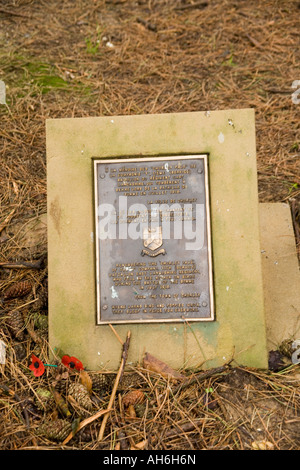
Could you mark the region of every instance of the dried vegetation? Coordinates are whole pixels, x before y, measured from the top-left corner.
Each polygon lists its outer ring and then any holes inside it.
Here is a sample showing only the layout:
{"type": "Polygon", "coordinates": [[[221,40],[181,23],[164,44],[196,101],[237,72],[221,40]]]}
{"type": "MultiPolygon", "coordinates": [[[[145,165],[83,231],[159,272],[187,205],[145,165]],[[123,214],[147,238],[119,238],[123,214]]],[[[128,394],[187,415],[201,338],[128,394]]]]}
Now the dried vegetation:
{"type": "Polygon", "coordinates": [[[238,367],[234,362],[214,371],[181,371],[190,380],[146,368],[143,363],[118,376],[100,371],[78,371],[57,362],[47,366],[42,377],[35,377],[29,368],[31,353],[48,364],[47,330],[47,251],[45,234],[46,192],[45,119],[49,118],[177,112],[252,107],[256,112],[258,181],[260,201],[289,202],[293,215],[296,240],[299,249],[300,153],[299,117],[300,105],[292,101],[292,84],[300,78],[299,20],[300,2],[293,0],[210,0],[203,2],[188,0],[97,0],[59,1],[1,0],[0,5],[0,79],[6,83],[6,105],[0,105],[0,324],[0,340],[6,344],[6,362],[0,365],[0,447],[5,450],[22,449],[142,449],[174,450],[209,449],[299,449],[300,439],[299,366],[271,362],[271,369],[264,371],[238,367]]]}

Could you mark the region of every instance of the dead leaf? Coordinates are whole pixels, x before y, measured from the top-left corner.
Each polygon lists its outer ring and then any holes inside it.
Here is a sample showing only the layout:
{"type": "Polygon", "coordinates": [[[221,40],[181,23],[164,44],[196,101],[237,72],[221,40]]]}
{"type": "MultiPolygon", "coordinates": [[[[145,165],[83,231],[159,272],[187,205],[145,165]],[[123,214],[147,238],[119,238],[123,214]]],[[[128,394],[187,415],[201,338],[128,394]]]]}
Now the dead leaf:
{"type": "Polygon", "coordinates": [[[7,234],[6,229],[5,227],[2,231],[1,233],[0,231],[0,243],[3,243],[10,239],[10,238],[7,234]]]}
{"type": "Polygon", "coordinates": [[[72,432],[73,436],[76,434],[79,429],[80,421],[81,418],[76,418],[72,421],[71,425],[72,423],[72,432]]]}
{"type": "Polygon", "coordinates": [[[131,446],[130,450],[144,450],[146,448],[148,441],[146,438],[145,440],[141,441],[138,443],[131,446]]]}
{"type": "Polygon", "coordinates": [[[256,441],[252,442],[251,447],[255,450],[274,450],[274,444],[270,442],[265,440],[260,440],[262,441],[256,441]]]}
{"type": "Polygon", "coordinates": [[[70,375],[68,370],[65,370],[67,371],[61,373],[59,377],[64,380],[67,380],[69,378],[69,374],[70,375]]]}
{"type": "Polygon", "coordinates": [[[62,415],[66,417],[70,417],[71,416],[71,412],[69,411],[68,406],[66,402],[60,393],[53,389],[52,392],[56,405],[59,411],[62,415]]]}
{"type": "Polygon", "coordinates": [[[132,405],[129,405],[126,411],[126,416],[132,418],[136,418],[136,414],[135,410],[134,405],[130,404],[132,405]]]}
{"type": "Polygon", "coordinates": [[[80,380],[81,384],[85,386],[89,394],[91,395],[92,391],[92,380],[90,376],[87,371],[81,370],[80,373],[80,380]]]}
{"type": "Polygon", "coordinates": [[[0,227],[0,231],[6,227],[6,233],[10,238],[14,238],[15,244],[23,249],[27,249],[26,253],[30,252],[30,253],[34,254],[39,251],[44,251],[47,246],[47,214],[45,213],[37,217],[31,218],[25,222],[23,221],[16,222],[8,225],[8,220],[5,219],[3,223],[0,227]]]}
{"type": "Polygon", "coordinates": [[[165,363],[156,358],[150,354],[146,353],[143,360],[143,364],[144,368],[153,372],[155,372],[163,376],[164,377],[173,379],[177,380],[178,379],[183,379],[186,377],[181,374],[169,366],[165,363]]]}

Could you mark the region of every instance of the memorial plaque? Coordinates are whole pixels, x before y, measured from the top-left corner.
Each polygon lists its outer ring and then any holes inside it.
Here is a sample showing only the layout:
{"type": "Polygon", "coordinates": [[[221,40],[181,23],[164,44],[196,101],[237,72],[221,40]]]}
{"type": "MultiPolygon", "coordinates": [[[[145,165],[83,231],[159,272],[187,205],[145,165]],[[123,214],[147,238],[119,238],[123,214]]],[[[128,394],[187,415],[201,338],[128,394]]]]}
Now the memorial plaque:
{"type": "Polygon", "coordinates": [[[152,158],[94,159],[95,221],[96,244],[97,324],[114,323],[136,323],[192,321],[214,321],[213,289],[210,224],[209,188],[207,155],[183,155],[152,158]]]}

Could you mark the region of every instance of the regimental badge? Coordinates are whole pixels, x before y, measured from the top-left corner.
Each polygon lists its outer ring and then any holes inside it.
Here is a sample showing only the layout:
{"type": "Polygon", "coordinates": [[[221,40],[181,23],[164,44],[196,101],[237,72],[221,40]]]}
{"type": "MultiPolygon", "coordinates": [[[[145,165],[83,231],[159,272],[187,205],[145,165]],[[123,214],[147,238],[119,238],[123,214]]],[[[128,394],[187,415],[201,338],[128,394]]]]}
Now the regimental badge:
{"type": "Polygon", "coordinates": [[[146,249],[143,249],[141,253],[143,255],[141,256],[147,255],[152,257],[157,256],[160,254],[166,255],[164,254],[166,253],[165,249],[158,249],[163,245],[162,232],[162,228],[160,225],[159,227],[151,228],[144,228],[143,233],[143,244],[146,249]]]}

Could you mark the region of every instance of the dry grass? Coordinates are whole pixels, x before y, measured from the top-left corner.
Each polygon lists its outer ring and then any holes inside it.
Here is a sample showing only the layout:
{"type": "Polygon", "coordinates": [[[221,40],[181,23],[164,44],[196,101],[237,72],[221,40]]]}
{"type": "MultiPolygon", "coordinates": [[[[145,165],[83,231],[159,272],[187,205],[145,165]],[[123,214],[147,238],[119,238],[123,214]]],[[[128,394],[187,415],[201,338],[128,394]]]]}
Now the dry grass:
{"type": "MultiPolygon", "coordinates": [[[[34,378],[28,367],[32,351],[47,363],[47,308],[41,302],[47,279],[46,244],[24,246],[18,234],[28,222],[46,212],[45,118],[161,113],[253,107],[256,112],[258,181],[260,201],[291,202],[297,244],[299,248],[300,154],[300,106],[292,102],[292,83],[299,78],[300,53],[298,41],[300,3],[294,0],[209,0],[201,3],[188,0],[97,0],[59,1],[1,0],[0,5],[0,77],[7,85],[7,105],[0,105],[0,263],[31,262],[42,258],[44,262],[39,269],[0,267],[0,298],[7,287],[18,281],[29,279],[34,287],[28,296],[4,302],[0,307],[0,338],[7,346],[7,364],[1,366],[0,389],[0,448],[5,449],[54,448],[105,449],[134,447],[138,444],[149,449],[249,449],[259,445],[276,449],[299,449],[299,368],[295,366],[283,372],[260,371],[229,367],[224,372],[199,381],[196,385],[180,389],[168,380],[151,375],[138,365],[127,385],[142,389],[146,395],[144,414],[128,417],[120,404],[125,390],[120,388],[107,424],[104,439],[99,443],[98,436],[101,418],[92,422],[65,445],[36,433],[43,420],[53,421],[63,416],[56,403],[48,410],[37,406],[37,390],[41,385],[49,391],[58,369],[49,367],[41,378],[34,378]],[[18,309],[24,322],[24,335],[20,341],[9,326],[10,313],[18,309]],[[137,386],[136,375],[142,379],[137,386]]],[[[106,408],[111,394],[108,388],[102,396],[93,391],[95,409],[106,408]]],[[[82,416],[71,399],[71,414],[66,418],[69,424],[82,416]]],[[[78,374],[68,372],[68,381],[78,381],[78,374]]]]}

